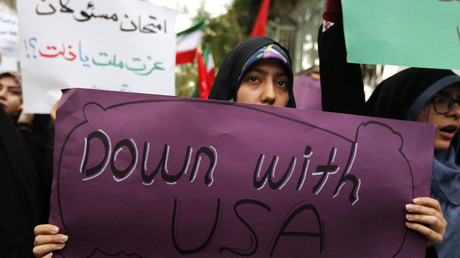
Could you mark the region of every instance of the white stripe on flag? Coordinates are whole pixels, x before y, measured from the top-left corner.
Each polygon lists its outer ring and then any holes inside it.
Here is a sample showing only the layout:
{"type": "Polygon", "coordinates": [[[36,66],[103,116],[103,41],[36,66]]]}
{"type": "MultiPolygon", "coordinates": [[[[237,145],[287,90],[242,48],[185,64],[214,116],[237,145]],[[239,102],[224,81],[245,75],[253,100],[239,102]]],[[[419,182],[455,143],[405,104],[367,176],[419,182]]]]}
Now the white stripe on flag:
{"type": "Polygon", "coordinates": [[[199,30],[198,31],[194,31],[190,33],[178,36],[176,42],[176,52],[182,52],[197,49],[200,44],[201,44],[201,40],[203,35],[203,31],[199,30]]]}

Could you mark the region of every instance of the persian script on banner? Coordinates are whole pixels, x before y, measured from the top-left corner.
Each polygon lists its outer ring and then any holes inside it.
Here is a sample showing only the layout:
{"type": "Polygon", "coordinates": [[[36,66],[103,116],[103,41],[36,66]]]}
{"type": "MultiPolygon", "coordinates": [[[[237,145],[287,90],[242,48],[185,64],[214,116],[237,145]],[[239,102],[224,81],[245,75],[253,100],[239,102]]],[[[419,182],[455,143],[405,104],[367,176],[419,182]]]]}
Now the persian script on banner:
{"type": "Polygon", "coordinates": [[[49,113],[61,95],[61,89],[73,87],[171,95],[175,95],[175,10],[159,7],[143,1],[101,0],[82,1],[72,0],[63,1],[53,0],[18,0],[18,9],[20,33],[21,60],[25,111],[32,113],[49,113]]]}

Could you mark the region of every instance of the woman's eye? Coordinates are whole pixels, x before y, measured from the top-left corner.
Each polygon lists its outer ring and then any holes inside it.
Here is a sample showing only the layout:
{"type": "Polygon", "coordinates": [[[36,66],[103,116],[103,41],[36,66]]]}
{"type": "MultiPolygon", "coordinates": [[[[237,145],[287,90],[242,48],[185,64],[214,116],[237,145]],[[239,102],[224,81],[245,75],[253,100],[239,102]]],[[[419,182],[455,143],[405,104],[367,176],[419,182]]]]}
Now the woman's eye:
{"type": "Polygon", "coordinates": [[[14,89],[10,89],[9,92],[11,94],[19,96],[21,95],[21,91],[19,90],[14,89]]]}
{"type": "Polygon", "coordinates": [[[258,80],[258,78],[254,76],[252,76],[248,78],[248,81],[253,82],[257,82],[258,80]]]}
{"type": "Polygon", "coordinates": [[[288,83],[285,81],[279,81],[277,82],[278,86],[283,87],[287,87],[288,83]]]}
{"type": "Polygon", "coordinates": [[[446,103],[450,100],[446,97],[442,96],[438,96],[435,98],[435,102],[438,103],[446,103]]]}

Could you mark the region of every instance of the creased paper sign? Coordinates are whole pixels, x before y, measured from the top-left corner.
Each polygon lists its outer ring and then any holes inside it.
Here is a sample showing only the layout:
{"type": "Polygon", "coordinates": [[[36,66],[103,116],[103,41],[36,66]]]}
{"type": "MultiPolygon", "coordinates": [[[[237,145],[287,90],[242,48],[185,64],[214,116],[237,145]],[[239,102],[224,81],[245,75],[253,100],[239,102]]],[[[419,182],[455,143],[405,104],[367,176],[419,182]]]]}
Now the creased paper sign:
{"type": "Polygon", "coordinates": [[[347,60],[352,63],[383,64],[417,67],[453,69],[460,69],[460,22],[459,18],[460,8],[460,2],[453,0],[379,0],[375,1],[357,0],[342,0],[345,37],[347,50],[347,60]]]}
{"type": "Polygon", "coordinates": [[[156,6],[144,1],[104,0],[18,0],[18,9],[20,33],[21,63],[25,111],[31,113],[49,113],[61,95],[61,89],[73,87],[119,91],[151,93],[169,95],[175,95],[175,10],[156,6]]]}
{"type": "Polygon", "coordinates": [[[424,257],[427,240],[405,227],[405,205],[416,196],[428,196],[431,177],[434,131],[434,125],[286,108],[268,107],[219,101],[71,88],[64,93],[57,115],[55,151],[55,173],[53,186],[51,223],[58,225],[70,238],[61,254],[66,257],[104,257],[108,255],[127,257],[214,257],[218,256],[231,257],[247,256],[262,257],[329,257],[424,257]]]}

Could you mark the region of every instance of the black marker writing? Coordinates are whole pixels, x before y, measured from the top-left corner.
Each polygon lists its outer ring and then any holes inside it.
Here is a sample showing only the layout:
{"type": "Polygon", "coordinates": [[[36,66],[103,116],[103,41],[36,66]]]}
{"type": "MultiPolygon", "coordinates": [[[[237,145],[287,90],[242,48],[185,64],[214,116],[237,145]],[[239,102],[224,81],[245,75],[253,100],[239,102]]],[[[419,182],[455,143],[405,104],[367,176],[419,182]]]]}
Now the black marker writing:
{"type": "MultiPolygon", "coordinates": [[[[264,188],[268,181],[268,186],[272,189],[277,190],[281,190],[290,180],[295,171],[297,160],[295,157],[291,157],[291,160],[283,175],[275,182],[274,180],[278,165],[279,157],[274,155],[264,174],[261,174],[265,159],[265,154],[260,154],[253,175],[253,185],[256,189],[260,190],[264,188]]],[[[320,176],[312,190],[312,193],[318,195],[328,181],[329,177],[338,173],[340,169],[339,165],[334,164],[338,148],[332,147],[330,151],[329,157],[326,163],[317,166],[315,172],[311,173],[312,176],[320,176]]],[[[349,160],[345,169],[334,192],[333,197],[336,197],[346,182],[351,182],[353,185],[349,197],[350,202],[354,205],[359,200],[358,196],[361,182],[357,177],[349,173],[353,164],[356,154],[357,146],[355,143],[350,152],[349,160]]],[[[307,145],[303,155],[304,160],[300,174],[297,183],[296,190],[300,191],[303,187],[307,177],[310,161],[313,155],[312,147],[307,145]]]]}
{"type": "MultiPolygon", "coordinates": [[[[319,242],[319,251],[322,252],[323,250],[323,243],[324,237],[323,224],[320,217],[318,212],[314,205],[310,204],[304,204],[298,208],[293,211],[289,216],[283,223],[281,229],[275,237],[275,241],[270,252],[270,256],[272,256],[276,248],[277,244],[281,237],[290,236],[305,237],[309,237],[318,238],[319,242]],[[318,232],[299,231],[285,231],[291,221],[292,221],[297,217],[307,213],[312,213],[316,220],[318,227],[318,232]]],[[[310,215],[306,217],[311,217],[310,215]]]]}
{"type": "Polygon", "coordinates": [[[115,145],[114,150],[111,157],[111,163],[110,161],[112,172],[116,181],[121,181],[130,176],[137,164],[138,158],[137,146],[133,140],[123,139],[115,145]],[[116,162],[116,158],[119,152],[123,150],[123,146],[128,148],[129,152],[131,156],[131,162],[125,169],[121,170],[120,170],[115,166],[116,162]]]}
{"type": "Polygon", "coordinates": [[[313,153],[312,154],[312,149],[310,146],[306,146],[303,158],[304,156],[304,161],[302,169],[301,175],[298,182],[297,187],[296,189],[299,191],[301,190],[305,181],[307,174],[308,166],[309,168],[310,159],[309,159],[313,153]]]}
{"type": "Polygon", "coordinates": [[[312,173],[312,175],[321,175],[321,177],[317,184],[315,185],[313,189],[313,193],[318,194],[322,189],[327,181],[328,178],[330,174],[336,174],[340,168],[336,165],[332,165],[332,164],[335,160],[336,152],[337,152],[337,148],[333,147],[330,152],[330,154],[328,162],[326,165],[323,165],[317,166],[316,171],[315,173],[312,173]]]}
{"type": "Polygon", "coordinates": [[[238,251],[242,249],[223,247],[218,251],[221,253],[224,251],[229,251],[236,254],[244,256],[250,256],[254,254],[257,250],[258,246],[258,238],[254,230],[253,229],[246,220],[244,220],[238,212],[238,207],[245,205],[254,205],[263,208],[269,212],[271,211],[271,208],[266,204],[262,202],[256,200],[246,199],[242,199],[244,200],[240,200],[234,204],[233,209],[235,214],[238,218],[248,229],[251,233],[252,237],[250,237],[251,241],[251,248],[246,252],[244,252],[238,251]],[[254,239],[254,243],[252,243],[252,239],[254,239]]]}
{"type": "Polygon", "coordinates": [[[162,178],[165,182],[170,183],[174,183],[178,181],[183,174],[186,174],[189,166],[192,152],[192,148],[188,145],[187,148],[183,165],[182,169],[175,175],[171,175],[167,168],[167,165],[169,153],[169,146],[165,144],[162,156],[158,165],[149,175],[146,174],[147,170],[148,155],[150,147],[150,143],[144,142],[144,152],[142,160],[141,169],[141,173],[143,181],[147,184],[153,184],[154,178],[161,168],[162,174],[162,178]]]}
{"type": "MultiPolygon", "coordinates": [[[[123,139],[116,143],[112,151],[112,144],[109,135],[102,130],[98,130],[90,133],[85,139],[85,143],[82,161],[79,171],[85,175],[84,181],[90,180],[98,176],[104,172],[109,163],[115,181],[119,182],[128,178],[137,167],[139,156],[138,148],[134,140],[130,139],[123,139]],[[102,159],[97,161],[92,167],[88,167],[88,162],[89,158],[94,156],[92,152],[91,144],[97,144],[97,142],[102,143],[104,151],[102,159]],[[120,152],[127,150],[131,159],[125,167],[117,167],[117,158],[120,152]]],[[[142,177],[143,184],[148,185],[152,184],[156,175],[161,171],[161,178],[169,184],[175,184],[183,175],[187,174],[191,159],[193,148],[187,146],[184,162],[181,170],[173,175],[168,169],[168,161],[170,146],[165,144],[163,150],[162,155],[156,167],[149,174],[148,169],[148,161],[150,157],[149,153],[151,144],[145,141],[144,145],[140,172],[142,177]]],[[[189,181],[193,183],[198,175],[202,158],[207,158],[209,161],[204,180],[205,185],[209,187],[214,183],[214,172],[218,161],[217,150],[211,146],[203,146],[196,152],[193,166],[190,172],[189,181]]]]}
{"type": "Polygon", "coordinates": [[[60,3],[61,7],[60,12],[67,13],[72,13],[74,12],[73,9],[69,8],[68,5],[70,1],[71,0],[67,0],[65,4],[64,4],[62,0],[60,0],[60,3]]]}
{"type": "Polygon", "coordinates": [[[120,22],[120,30],[125,32],[138,31],[141,33],[149,33],[154,34],[162,32],[166,34],[167,32],[167,23],[166,19],[158,21],[156,15],[138,15],[132,19],[126,14],[120,15],[116,13],[104,13],[96,12],[96,7],[93,2],[89,2],[84,9],[76,10],[70,7],[71,0],[60,0],[58,9],[50,3],[41,3],[37,4],[35,11],[37,15],[53,15],[58,12],[69,14],[73,14],[74,21],[81,22],[87,22],[91,20],[98,19],[110,21],[117,23],[120,22]]]}
{"type": "Polygon", "coordinates": [[[354,205],[359,199],[359,191],[361,183],[361,180],[359,179],[355,176],[349,173],[353,165],[354,161],[356,157],[357,148],[358,144],[354,143],[351,148],[351,149],[346,167],[338,183],[333,195],[334,198],[338,195],[340,191],[347,181],[352,183],[352,189],[349,194],[349,201],[354,205]]]}
{"type": "Polygon", "coordinates": [[[254,174],[253,181],[253,185],[258,189],[262,189],[265,185],[268,180],[270,189],[280,189],[284,187],[284,186],[289,180],[294,170],[296,163],[297,159],[294,157],[292,157],[291,161],[283,176],[282,176],[278,182],[273,182],[272,178],[274,178],[276,170],[279,157],[274,155],[270,164],[267,170],[260,180],[256,179],[260,178],[260,171],[265,159],[265,155],[260,154],[256,167],[254,174]]]}
{"type": "Polygon", "coordinates": [[[181,248],[177,242],[176,237],[177,234],[176,229],[176,221],[177,199],[176,197],[174,204],[173,216],[172,223],[172,236],[175,249],[181,254],[184,255],[190,254],[197,253],[203,250],[211,241],[211,240],[216,232],[217,226],[219,221],[219,217],[221,212],[221,200],[217,198],[217,206],[216,211],[215,218],[211,231],[208,236],[206,240],[203,243],[203,244],[195,248],[191,249],[185,249],[181,248]]]}

